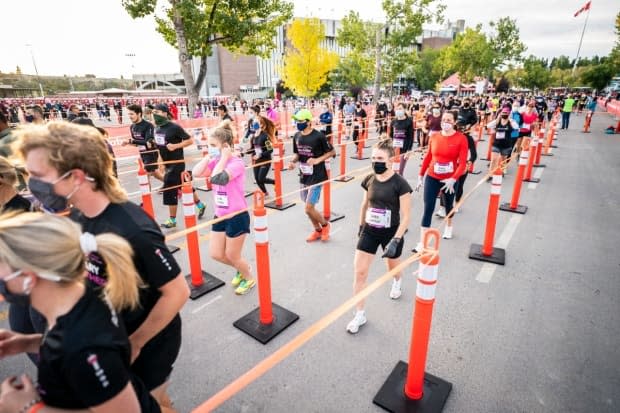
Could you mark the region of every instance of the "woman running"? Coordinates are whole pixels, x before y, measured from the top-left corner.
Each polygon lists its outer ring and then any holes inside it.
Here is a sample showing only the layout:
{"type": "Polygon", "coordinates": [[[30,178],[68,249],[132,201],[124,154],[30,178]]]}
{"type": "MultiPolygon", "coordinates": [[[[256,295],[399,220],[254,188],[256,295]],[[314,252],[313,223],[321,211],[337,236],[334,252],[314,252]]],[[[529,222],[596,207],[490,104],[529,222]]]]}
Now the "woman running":
{"type": "Polygon", "coordinates": [[[468,141],[464,134],[455,129],[457,115],[453,112],[447,111],[442,115],[441,132],[432,137],[429,144],[430,149],[424,158],[419,174],[416,192],[424,184],[424,211],[422,220],[420,241],[413,251],[421,251],[424,235],[430,226],[437,197],[440,191],[444,193],[445,207],[448,214],[444,231],[443,238],[448,239],[452,238],[452,218],[449,214],[452,209],[456,190],[455,185],[460,177],[464,173],[467,166],[468,148],[468,141]]]}
{"type": "Polygon", "coordinates": [[[512,152],[515,141],[512,137],[515,130],[519,130],[519,124],[513,119],[510,116],[511,111],[509,107],[503,107],[498,118],[488,123],[487,127],[492,130],[495,130],[495,138],[493,141],[490,168],[489,172],[492,174],[503,161],[510,157],[512,152]]]}
{"type": "Polygon", "coordinates": [[[240,158],[233,155],[233,137],[232,130],[227,124],[213,130],[209,135],[209,154],[195,165],[192,172],[194,177],[209,177],[213,186],[215,209],[215,218],[231,215],[239,211],[243,211],[221,221],[213,224],[210,245],[210,257],[222,263],[233,267],[238,271],[231,282],[237,295],[247,294],[255,285],[255,281],[252,277],[250,265],[241,255],[245,238],[250,232],[250,216],[246,209],[244,185],[245,181],[245,168],[243,162],[240,158]]]}
{"type": "MultiPolygon", "coordinates": [[[[360,211],[360,225],[358,234],[359,238],[354,259],[354,295],[365,288],[369,269],[380,244],[384,251],[382,258],[386,258],[387,269],[391,270],[399,264],[404,242],[403,237],[409,223],[412,189],[404,178],[392,170],[392,160],[394,156],[394,150],[390,138],[379,142],[373,146],[371,158],[374,173],[370,174],[363,180],[361,185],[365,191],[360,211]]],[[[365,300],[357,303],[355,316],[347,326],[347,331],[353,334],[357,333],[360,327],[367,322],[364,310],[365,300]]],[[[394,277],[389,297],[397,300],[401,295],[401,274],[397,273],[394,277]]]]}
{"type": "Polygon", "coordinates": [[[395,117],[392,121],[389,128],[389,134],[395,148],[400,148],[399,168],[398,173],[403,176],[407,161],[412,154],[411,151],[413,147],[414,130],[412,119],[407,114],[405,110],[405,103],[400,102],[396,105],[395,112],[395,117]]]}
{"type": "Polygon", "coordinates": [[[139,379],[132,374],[130,364],[132,350],[124,327],[116,313],[122,309],[135,309],[140,305],[139,288],[141,281],[132,262],[132,249],[125,240],[112,234],[82,234],[78,225],[63,217],[39,213],[0,216],[0,291],[9,303],[29,303],[46,318],[48,328],[45,334],[22,334],[0,329],[0,358],[25,352],[39,354],[37,386],[25,375],[6,379],[2,384],[2,411],[19,412],[51,412],[76,410],[100,413],[137,412],[161,412],[160,408],[139,379]],[[104,299],[85,285],[86,254],[97,251],[106,261],[116,263],[108,272],[109,281],[105,289],[104,299]]]}
{"type": "Polygon", "coordinates": [[[275,131],[275,126],[273,122],[264,116],[259,116],[258,120],[260,127],[260,133],[251,139],[251,147],[247,153],[251,155],[254,166],[253,170],[255,181],[266,198],[268,195],[265,184],[275,185],[275,181],[267,176],[272,166],[271,163],[274,142],[276,142],[275,131]]]}

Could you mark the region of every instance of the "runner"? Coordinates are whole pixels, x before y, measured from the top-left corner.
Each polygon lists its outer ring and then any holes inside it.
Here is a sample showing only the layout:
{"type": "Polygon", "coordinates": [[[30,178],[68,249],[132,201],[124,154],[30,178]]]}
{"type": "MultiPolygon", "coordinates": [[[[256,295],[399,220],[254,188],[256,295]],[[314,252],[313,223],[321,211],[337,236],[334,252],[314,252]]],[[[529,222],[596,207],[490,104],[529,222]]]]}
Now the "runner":
{"type": "Polygon", "coordinates": [[[335,150],[328,142],[324,134],[312,128],[312,113],[306,109],[302,109],[293,116],[298,130],[294,137],[293,145],[294,156],[287,168],[293,170],[299,162],[300,174],[300,181],[302,189],[301,199],[305,204],[305,211],[315,230],[307,237],[306,242],[312,242],[320,239],[324,242],[329,241],[330,223],[316,210],[315,205],[319,200],[322,187],[321,183],[328,179],[324,161],[335,155],[335,150]]]}
{"type": "MultiPolygon", "coordinates": [[[[387,269],[391,270],[399,264],[404,242],[404,234],[408,226],[411,206],[411,197],[412,189],[404,178],[392,171],[392,160],[394,156],[394,150],[390,138],[378,142],[373,148],[371,158],[374,173],[370,174],[363,180],[361,185],[365,192],[360,211],[360,225],[358,234],[359,238],[356,249],[354,261],[354,294],[358,293],[365,288],[369,269],[380,244],[384,251],[382,258],[386,258],[387,269]]],[[[355,316],[349,323],[346,328],[349,333],[356,334],[361,326],[367,322],[364,309],[365,299],[357,303],[355,316]]],[[[397,300],[401,295],[401,273],[397,273],[394,277],[389,297],[397,300]]]]}
{"type": "Polygon", "coordinates": [[[275,180],[266,177],[272,166],[270,162],[272,158],[273,146],[276,142],[275,129],[274,123],[269,119],[260,115],[258,119],[260,125],[259,134],[251,140],[251,149],[247,152],[252,156],[252,160],[254,165],[253,170],[255,180],[259,188],[267,198],[268,195],[265,184],[275,185],[275,180]]]}
{"type": "Polygon", "coordinates": [[[138,105],[132,104],[127,107],[128,111],[128,115],[132,123],[130,128],[131,138],[128,143],[134,145],[138,148],[145,169],[149,175],[163,182],[163,175],[159,169],[158,160],[159,153],[154,138],[154,125],[142,118],[142,107],[138,105]]]}
{"type": "Polygon", "coordinates": [[[333,143],[332,126],[333,119],[333,115],[329,103],[323,103],[322,108],[322,112],[319,117],[319,131],[323,133],[327,138],[331,145],[333,143]]]}
{"type": "MultiPolygon", "coordinates": [[[[165,406],[171,405],[167,394],[168,379],[181,346],[181,321],[179,312],[189,297],[189,289],[178,265],[164,243],[164,237],[154,221],[139,206],[127,201],[126,194],[111,171],[111,160],[100,134],[93,128],[61,122],[51,122],[44,126],[25,128],[21,131],[21,141],[18,149],[30,174],[29,186],[32,193],[47,209],[63,210],[69,202],[74,205],[73,219],[81,224],[83,231],[96,235],[111,232],[128,241],[133,250],[134,265],[147,287],[140,290],[140,305],[132,310],[126,310],[121,313],[132,347],[132,370],[143,382],[159,403],[165,406]]],[[[115,284],[109,284],[109,273],[119,265],[115,260],[113,265],[93,251],[87,258],[87,278],[89,286],[96,290],[104,288],[115,289],[115,284]]]]}
{"type": "Polygon", "coordinates": [[[534,102],[529,102],[526,107],[525,110],[520,113],[522,122],[520,125],[519,138],[515,144],[515,151],[520,155],[522,143],[523,137],[530,137],[532,134],[532,126],[538,119],[538,115],[536,111],[534,102]]]}
{"type": "MultiPolygon", "coordinates": [[[[424,159],[420,170],[417,184],[415,188],[417,192],[424,183],[424,212],[421,224],[420,240],[413,252],[421,251],[424,235],[430,226],[437,196],[442,191],[445,196],[445,208],[448,213],[452,210],[457,181],[465,171],[467,165],[468,145],[466,136],[455,129],[457,115],[452,112],[445,112],[442,116],[441,126],[442,130],[440,134],[436,134],[430,141],[430,147],[424,159]]],[[[448,239],[453,237],[452,217],[446,218],[447,224],[444,230],[443,238],[448,239]]]]}
{"type": "Polygon", "coordinates": [[[353,115],[353,140],[356,144],[358,141],[358,139],[363,132],[366,127],[366,122],[367,114],[364,108],[362,107],[361,102],[358,101],[356,104],[356,108],[353,115]]]}
{"type": "Polygon", "coordinates": [[[412,155],[413,144],[414,132],[412,119],[407,116],[404,103],[400,102],[396,105],[395,117],[392,121],[389,128],[389,135],[395,148],[400,148],[401,153],[399,163],[399,174],[403,175],[407,161],[412,155]]]}
{"type": "Polygon", "coordinates": [[[257,105],[251,107],[248,116],[247,126],[245,135],[243,141],[244,144],[249,141],[251,142],[259,133],[260,125],[258,121],[260,114],[260,107],[257,105]]]}
{"type": "Polygon", "coordinates": [[[216,206],[214,219],[240,211],[244,211],[213,224],[209,248],[210,257],[222,263],[233,267],[238,271],[231,282],[236,294],[241,295],[248,293],[255,284],[249,263],[241,255],[245,238],[250,232],[250,219],[244,194],[245,170],[243,162],[239,157],[233,155],[233,135],[230,127],[226,125],[214,129],[209,135],[209,154],[193,167],[193,175],[197,177],[209,177],[213,186],[214,202],[216,206]]]}
{"type": "Polygon", "coordinates": [[[122,412],[161,412],[160,408],[139,379],[130,371],[130,356],[132,351],[124,326],[118,322],[117,311],[122,308],[136,308],[139,304],[139,286],[141,281],[131,260],[131,249],[126,241],[112,234],[99,235],[81,234],[79,226],[62,217],[39,213],[26,213],[0,219],[0,291],[9,303],[29,303],[44,315],[49,327],[45,334],[26,335],[4,330],[0,331],[0,358],[27,352],[40,354],[36,387],[29,377],[9,378],[2,383],[2,411],[11,412],[78,411],[117,413],[122,412]],[[83,283],[86,264],[85,252],[96,252],[111,262],[115,262],[115,270],[109,272],[110,280],[104,300],[83,283]]]}
{"type": "MultiPolygon", "coordinates": [[[[519,129],[519,125],[514,119],[510,117],[510,109],[507,107],[503,107],[498,118],[488,123],[487,126],[490,130],[495,130],[495,138],[493,142],[491,160],[489,172],[491,175],[501,163],[511,156],[515,142],[513,138],[513,132],[519,129]]],[[[490,181],[491,177],[487,179],[490,181]]]]}
{"type": "MultiPolygon", "coordinates": [[[[178,203],[178,195],[181,183],[181,174],[185,170],[184,151],[183,149],[193,144],[194,140],[182,127],[175,123],[170,121],[170,113],[167,105],[163,104],[158,104],[153,111],[153,114],[157,127],[155,131],[155,143],[157,144],[161,157],[164,162],[171,162],[165,164],[165,173],[163,178],[164,188],[171,188],[163,190],[163,204],[169,206],[169,217],[161,226],[168,229],[176,227],[177,223],[176,219],[178,203]]],[[[196,206],[198,210],[198,219],[202,218],[206,210],[206,206],[202,203],[194,191],[193,195],[196,206]]]]}
{"type": "Polygon", "coordinates": [[[17,188],[19,175],[23,176],[24,172],[20,170],[4,157],[0,156],[0,213],[8,211],[30,211],[32,208],[30,201],[18,194],[17,188]]]}

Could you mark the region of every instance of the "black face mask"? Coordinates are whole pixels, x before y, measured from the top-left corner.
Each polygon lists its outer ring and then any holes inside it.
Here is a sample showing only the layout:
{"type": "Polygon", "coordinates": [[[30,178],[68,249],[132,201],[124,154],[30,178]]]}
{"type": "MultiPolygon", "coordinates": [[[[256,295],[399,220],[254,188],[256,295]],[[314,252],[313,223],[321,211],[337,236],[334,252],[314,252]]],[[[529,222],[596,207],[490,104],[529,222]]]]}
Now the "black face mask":
{"type": "Polygon", "coordinates": [[[502,120],[503,119],[507,119],[508,117],[508,115],[501,115],[502,120]]]}
{"type": "Polygon", "coordinates": [[[463,106],[465,108],[469,108],[470,106],[470,104],[468,103],[464,103],[463,106]]]}
{"type": "Polygon", "coordinates": [[[54,192],[54,188],[52,183],[43,181],[37,178],[31,177],[28,184],[30,190],[32,194],[43,206],[47,210],[51,212],[58,212],[66,210],[68,206],[67,198],[59,195],[54,192]]]}
{"type": "MultiPolygon", "coordinates": [[[[18,275],[22,272],[20,271],[7,276],[5,279],[0,279],[0,293],[9,304],[15,304],[23,306],[28,306],[30,303],[30,295],[22,293],[14,293],[8,290],[6,279],[7,278],[11,279],[15,277],[10,276],[13,275],[18,275]]],[[[28,284],[24,284],[25,287],[28,284]]]]}
{"type": "Polygon", "coordinates": [[[387,169],[386,162],[372,162],[372,167],[375,173],[379,175],[380,175],[387,171],[387,169]]]}

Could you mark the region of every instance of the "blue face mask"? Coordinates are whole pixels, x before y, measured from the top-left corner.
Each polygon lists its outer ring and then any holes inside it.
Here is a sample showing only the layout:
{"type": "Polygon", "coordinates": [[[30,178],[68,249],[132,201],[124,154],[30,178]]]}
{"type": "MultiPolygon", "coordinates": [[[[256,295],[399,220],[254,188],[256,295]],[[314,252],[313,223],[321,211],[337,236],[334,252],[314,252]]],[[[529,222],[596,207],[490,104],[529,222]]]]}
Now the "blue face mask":
{"type": "Polygon", "coordinates": [[[211,158],[216,158],[220,157],[221,153],[220,149],[215,147],[209,146],[208,149],[208,153],[211,158]]]}
{"type": "Polygon", "coordinates": [[[298,131],[303,131],[305,130],[307,126],[307,122],[303,122],[301,123],[296,123],[296,128],[297,126],[298,131]]]}

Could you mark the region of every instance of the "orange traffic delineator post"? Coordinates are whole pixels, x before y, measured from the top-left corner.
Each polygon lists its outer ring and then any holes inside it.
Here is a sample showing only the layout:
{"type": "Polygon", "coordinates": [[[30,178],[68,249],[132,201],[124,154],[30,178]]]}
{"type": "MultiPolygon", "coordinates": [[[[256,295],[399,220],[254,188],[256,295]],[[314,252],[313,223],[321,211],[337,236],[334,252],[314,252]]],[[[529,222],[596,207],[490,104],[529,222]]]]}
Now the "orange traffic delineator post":
{"type": "Polygon", "coordinates": [[[544,143],[544,149],[542,155],[543,156],[555,156],[550,151],[552,141],[552,137],[555,132],[556,128],[556,123],[552,122],[551,121],[549,130],[547,132],[547,136],[544,143]]]}
{"type": "Polygon", "coordinates": [[[543,150],[543,142],[545,134],[545,130],[544,129],[540,129],[538,133],[536,152],[534,163],[534,167],[544,168],[546,165],[540,163],[543,150]]]}
{"type": "Polygon", "coordinates": [[[277,142],[273,149],[274,180],[275,182],[275,200],[266,204],[265,203],[265,207],[279,210],[284,210],[289,208],[295,205],[295,203],[291,202],[284,203],[282,197],[282,161],[281,154],[283,146],[283,142],[277,142]]]}
{"type": "Polygon", "coordinates": [[[272,302],[271,295],[269,247],[267,216],[264,203],[264,194],[258,190],[254,194],[254,233],[256,248],[256,257],[259,303],[259,307],[234,322],[234,326],[257,340],[264,345],[300,318],[298,315],[272,302]]]}
{"type": "Polygon", "coordinates": [[[586,115],[584,122],[584,127],[582,131],[582,133],[590,133],[590,127],[591,121],[593,114],[593,112],[589,111],[588,112],[586,115]]]}
{"type": "MultiPolygon", "coordinates": [[[[197,144],[198,149],[202,151],[202,156],[204,157],[208,155],[208,139],[207,135],[204,130],[198,129],[197,132],[196,137],[199,137],[199,140],[197,144]]],[[[212,190],[212,186],[210,181],[210,177],[205,177],[205,186],[198,186],[194,188],[202,191],[208,192],[212,190]]]]}
{"type": "Polygon", "coordinates": [[[540,182],[540,179],[532,177],[532,172],[536,155],[537,143],[535,137],[531,137],[529,141],[529,157],[527,166],[524,179],[523,181],[526,182],[536,183],[540,182]]]}
{"type": "Polygon", "coordinates": [[[492,178],[491,192],[487,215],[487,219],[485,233],[484,241],[483,245],[477,244],[472,244],[470,248],[469,258],[472,259],[503,265],[505,264],[505,250],[503,249],[494,247],[494,240],[498,211],[500,197],[501,193],[502,173],[501,167],[498,167],[495,171],[492,178]]]}
{"type": "Polygon", "coordinates": [[[528,208],[527,206],[518,204],[521,191],[522,183],[526,167],[528,163],[529,153],[528,151],[522,151],[520,155],[518,166],[517,174],[514,183],[513,192],[511,200],[509,203],[502,203],[499,208],[500,210],[510,212],[525,214],[528,208]]]}
{"type": "Polygon", "coordinates": [[[402,361],[398,362],[379,391],[373,399],[373,403],[390,412],[399,413],[434,413],[441,412],[452,389],[452,384],[425,371],[437,280],[438,276],[439,256],[438,252],[440,235],[436,229],[430,229],[425,234],[423,242],[425,251],[430,251],[422,256],[420,260],[417,283],[415,306],[413,317],[409,356],[409,364],[402,361]],[[429,238],[434,238],[434,249],[429,248],[429,238]]]}
{"type": "Polygon", "coordinates": [[[323,216],[326,220],[330,222],[334,222],[344,218],[346,215],[335,212],[331,210],[331,159],[327,159],[324,161],[327,174],[327,180],[323,184],[324,192],[323,201],[323,216]]]}
{"type": "Polygon", "coordinates": [[[400,172],[401,153],[401,146],[402,148],[404,144],[401,138],[397,140],[395,138],[394,143],[394,148],[395,154],[393,158],[392,169],[395,173],[399,174],[400,172]]]}
{"type": "Polygon", "coordinates": [[[348,182],[355,178],[354,177],[346,175],[346,155],[347,147],[346,149],[347,144],[343,142],[340,145],[340,173],[339,177],[335,179],[335,181],[342,182],[348,182]]]}
{"type": "MultiPolygon", "coordinates": [[[[190,274],[186,275],[186,279],[190,288],[190,299],[196,299],[205,294],[221,287],[226,283],[201,269],[201,261],[198,231],[191,231],[186,235],[190,268],[190,274]]],[[[182,190],[182,202],[186,228],[192,228],[196,226],[196,219],[191,175],[186,170],[182,176],[183,181],[182,190]]]]}
{"type": "Polygon", "coordinates": [[[487,151],[486,158],[481,158],[481,160],[488,161],[492,160],[491,159],[492,147],[493,146],[496,135],[496,132],[492,132],[488,135],[490,136],[487,151]]]}

